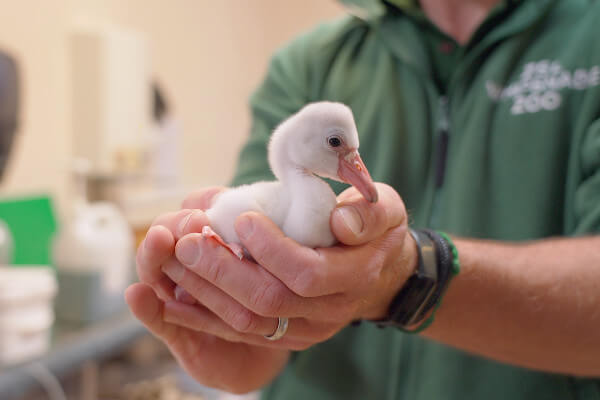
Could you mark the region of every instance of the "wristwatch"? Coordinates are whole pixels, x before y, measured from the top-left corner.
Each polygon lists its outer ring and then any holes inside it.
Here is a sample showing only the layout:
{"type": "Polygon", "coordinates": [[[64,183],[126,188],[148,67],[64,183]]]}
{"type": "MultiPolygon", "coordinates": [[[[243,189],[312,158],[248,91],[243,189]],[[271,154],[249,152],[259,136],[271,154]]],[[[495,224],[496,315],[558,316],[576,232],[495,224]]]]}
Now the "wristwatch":
{"type": "Polygon", "coordinates": [[[453,274],[453,254],[449,243],[439,233],[429,230],[416,230],[410,229],[410,233],[416,242],[418,261],[416,270],[407,280],[390,304],[387,317],[382,320],[375,321],[380,327],[393,326],[409,332],[419,331],[428,320],[427,318],[440,300],[453,274]]]}

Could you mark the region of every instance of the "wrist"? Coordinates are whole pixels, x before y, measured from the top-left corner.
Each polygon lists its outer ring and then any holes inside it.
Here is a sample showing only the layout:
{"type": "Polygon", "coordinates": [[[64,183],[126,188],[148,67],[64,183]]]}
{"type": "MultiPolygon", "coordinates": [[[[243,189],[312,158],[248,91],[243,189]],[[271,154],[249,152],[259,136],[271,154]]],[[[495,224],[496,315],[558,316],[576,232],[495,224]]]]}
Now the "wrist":
{"type": "Polygon", "coordinates": [[[380,290],[380,295],[376,306],[372,308],[371,312],[365,314],[361,317],[366,320],[380,320],[385,318],[388,314],[390,305],[407,280],[417,270],[419,256],[417,244],[407,227],[399,254],[394,254],[393,259],[390,263],[386,278],[387,283],[384,290],[380,290]]]}
{"type": "Polygon", "coordinates": [[[374,321],[380,326],[393,326],[407,332],[420,332],[429,326],[433,320],[435,312],[439,305],[452,277],[457,274],[459,270],[458,255],[457,251],[451,240],[445,233],[428,230],[410,231],[417,244],[417,256],[418,260],[417,267],[413,274],[407,279],[391,302],[386,316],[382,319],[374,321]]]}

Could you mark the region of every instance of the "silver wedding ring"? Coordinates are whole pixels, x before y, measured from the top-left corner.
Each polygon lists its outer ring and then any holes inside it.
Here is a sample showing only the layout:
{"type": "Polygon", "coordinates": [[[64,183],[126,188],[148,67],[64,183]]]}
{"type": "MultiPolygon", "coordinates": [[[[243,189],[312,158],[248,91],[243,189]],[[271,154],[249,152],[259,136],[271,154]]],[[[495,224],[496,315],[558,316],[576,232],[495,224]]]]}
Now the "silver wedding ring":
{"type": "Polygon", "coordinates": [[[278,317],[278,324],[276,329],[274,333],[270,335],[264,335],[264,336],[267,340],[274,341],[281,339],[285,334],[287,331],[289,322],[287,318],[278,317]]]}

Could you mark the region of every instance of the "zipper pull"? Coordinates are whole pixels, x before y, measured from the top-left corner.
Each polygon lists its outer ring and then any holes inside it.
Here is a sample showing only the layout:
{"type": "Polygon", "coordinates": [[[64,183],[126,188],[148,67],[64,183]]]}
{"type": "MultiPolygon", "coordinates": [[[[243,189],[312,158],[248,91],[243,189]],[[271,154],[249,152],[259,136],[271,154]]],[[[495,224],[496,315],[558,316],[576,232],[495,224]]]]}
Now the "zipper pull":
{"type": "Polygon", "coordinates": [[[435,182],[436,188],[442,187],[444,182],[448,148],[450,130],[448,97],[442,96],[439,101],[439,126],[438,124],[439,134],[437,140],[435,152],[436,160],[435,182]]]}

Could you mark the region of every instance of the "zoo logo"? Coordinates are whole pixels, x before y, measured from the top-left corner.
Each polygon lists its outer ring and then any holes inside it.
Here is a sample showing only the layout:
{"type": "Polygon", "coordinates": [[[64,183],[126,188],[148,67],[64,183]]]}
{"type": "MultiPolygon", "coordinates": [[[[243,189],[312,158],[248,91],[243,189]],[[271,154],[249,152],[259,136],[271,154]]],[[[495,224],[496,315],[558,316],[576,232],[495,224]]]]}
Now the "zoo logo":
{"type": "Polygon", "coordinates": [[[491,99],[498,101],[512,98],[511,114],[516,115],[528,113],[534,113],[545,110],[549,111],[557,109],[562,104],[562,96],[560,92],[564,90],[583,90],[600,85],[600,66],[594,66],[590,68],[580,68],[570,71],[562,67],[558,61],[543,60],[536,62],[530,62],[525,65],[518,81],[505,86],[499,85],[491,81],[486,82],[487,93],[491,99]]]}

